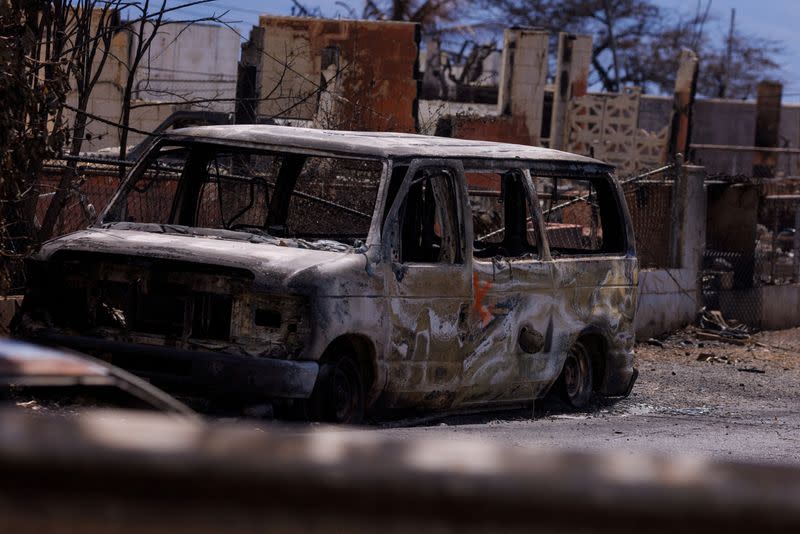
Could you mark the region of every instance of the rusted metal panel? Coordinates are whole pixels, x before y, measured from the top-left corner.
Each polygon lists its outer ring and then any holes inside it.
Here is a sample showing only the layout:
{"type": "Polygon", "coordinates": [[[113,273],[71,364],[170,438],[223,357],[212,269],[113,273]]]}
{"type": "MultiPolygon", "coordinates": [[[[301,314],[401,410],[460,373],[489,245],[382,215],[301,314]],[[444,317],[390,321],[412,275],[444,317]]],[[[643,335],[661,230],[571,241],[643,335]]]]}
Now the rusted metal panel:
{"type": "Polygon", "coordinates": [[[259,114],[271,117],[300,118],[314,121],[318,126],[338,129],[412,132],[416,131],[419,37],[419,25],[402,22],[341,20],[327,20],[308,18],[262,16],[259,20],[260,31],[252,35],[262,41],[255,46],[263,51],[259,61],[259,114]]]}
{"type": "Polygon", "coordinates": [[[442,120],[450,121],[449,136],[460,139],[487,141],[525,145],[532,145],[532,135],[529,131],[524,116],[479,117],[461,116],[443,118],[442,120]]]}

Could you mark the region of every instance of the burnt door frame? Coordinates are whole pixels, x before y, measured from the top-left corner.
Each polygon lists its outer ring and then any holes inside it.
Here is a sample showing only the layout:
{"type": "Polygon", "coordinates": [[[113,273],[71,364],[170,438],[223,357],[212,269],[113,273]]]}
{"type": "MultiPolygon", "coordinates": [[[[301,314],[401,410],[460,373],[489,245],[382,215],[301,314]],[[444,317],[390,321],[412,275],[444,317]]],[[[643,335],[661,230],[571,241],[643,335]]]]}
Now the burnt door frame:
{"type": "MultiPolygon", "coordinates": [[[[461,382],[463,343],[472,294],[471,224],[464,223],[469,212],[463,165],[459,160],[418,158],[411,161],[386,217],[381,236],[390,328],[389,343],[386,353],[388,369],[387,393],[400,405],[411,405],[442,409],[450,405],[461,382]],[[440,222],[447,218],[453,226],[450,230],[457,240],[456,257],[446,261],[402,261],[403,208],[414,180],[420,171],[446,171],[450,176],[449,187],[452,203],[450,216],[440,217],[440,222]]],[[[442,198],[442,191],[434,192],[437,206],[442,198]]]]}

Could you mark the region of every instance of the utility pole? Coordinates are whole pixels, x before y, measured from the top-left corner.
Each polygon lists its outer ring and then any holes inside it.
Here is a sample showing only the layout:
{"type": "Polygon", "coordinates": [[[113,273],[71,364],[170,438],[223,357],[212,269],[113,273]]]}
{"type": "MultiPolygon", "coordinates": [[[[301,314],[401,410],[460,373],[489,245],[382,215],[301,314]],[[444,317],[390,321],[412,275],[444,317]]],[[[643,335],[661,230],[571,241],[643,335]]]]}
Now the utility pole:
{"type": "Polygon", "coordinates": [[[721,99],[725,97],[729,84],[731,74],[730,73],[732,58],[734,33],[735,29],[735,8],[732,8],[731,11],[729,32],[727,41],[725,65],[723,81],[718,95],[721,99]]]}
{"type": "Polygon", "coordinates": [[[604,0],[603,4],[605,16],[605,23],[607,28],[609,41],[612,54],[613,64],[615,76],[614,87],[607,88],[609,92],[616,92],[620,91],[620,73],[617,48],[616,37],[614,34],[613,24],[614,20],[609,0],[604,0]]]}

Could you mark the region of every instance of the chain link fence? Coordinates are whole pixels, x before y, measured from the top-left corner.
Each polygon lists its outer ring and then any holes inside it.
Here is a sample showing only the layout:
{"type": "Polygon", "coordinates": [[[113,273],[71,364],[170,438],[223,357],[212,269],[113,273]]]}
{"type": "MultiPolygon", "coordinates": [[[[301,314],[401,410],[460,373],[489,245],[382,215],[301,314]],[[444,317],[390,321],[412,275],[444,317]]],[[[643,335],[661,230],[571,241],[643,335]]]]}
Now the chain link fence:
{"type": "MultiPolygon", "coordinates": [[[[64,235],[87,227],[109,202],[132,162],[101,158],[77,158],[74,177],[68,187],[68,195],[64,206],[60,212],[53,231],[53,236],[64,235]]],[[[69,172],[67,160],[47,161],[39,183],[39,192],[36,209],[35,223],[38,228],[41,224],[65,172],[69,172]]]]}
{"type": "Polygon", "coordinates": [[[768,288],[800,283],[800,242],[796,233],[800,222],[800,177],[774,177],[771,171],[755,168],[747,175],[733,176],[727,175],[711,176],[707,179],[708,201],[707,240],[703,263],[702,288],[704,303],[707,308],[720,310],[726,319],[745,324],[755,329],[764,328],[765,309],[779,305],[766,296],[768,288]]]}
{"type": "Polygon", "coordinates": [[[635,176],[620,179],[634,230],[637,254],[641,269],[674,267],[673,241],[672,236],[673,207],[676,177],[682,171],[680,165],[672,164],[641,173],[635,176]]]}

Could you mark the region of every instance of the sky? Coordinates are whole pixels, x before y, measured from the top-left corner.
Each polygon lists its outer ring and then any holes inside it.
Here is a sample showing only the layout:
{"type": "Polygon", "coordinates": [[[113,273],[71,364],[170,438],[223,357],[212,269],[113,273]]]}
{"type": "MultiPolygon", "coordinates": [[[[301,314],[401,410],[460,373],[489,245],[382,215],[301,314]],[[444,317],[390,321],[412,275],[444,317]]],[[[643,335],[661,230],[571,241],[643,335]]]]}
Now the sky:
{"type": "MultiPolygon", "coordinates": [[[[800,0],[712,0],[710,13],[714,19],[707,26],[707,31],[716,32],[722,36],[727,34],[731,10],[736,9],[736,28],[747,34],[780,41],[785,50],[779,59],[782,66],[781,78],[784,82],[784,101],[800,102],[800,30],[800,0]]],[[[220,14],[227,12],[224,18],[232,23],[246,37],[250,27],[256,23],[259,14],[291,15],[293,4],[292,0],[216,0],[208,4],[185,9],[185,14],[189,16],[207,16],[213,12],[220,14]]],[[[356,12],[360,12],[364,0],[302,0],[303,5],[312,8],[318,6],[324,16],[347,18],[349,13],[341,4],[352,5],[356,12]]],[[[689,12],[695,11],[698,0],[652,0],[661,7],[689,12]]],[[[170,0],[170,4],[185,3],[185,0],[170,0]]],[[[704,7],[708,0],[700,0],[704,7]]]]}
{"type": "MultiPolygon", "coordinates": [[[[800,33],[798,26],[800,22],[800,0],[712,0],[711,13],[717,19],[709,25],[708,30],[718,32],[722,35],[727,35],[730,19],[731,9],[736,9],[735,20],[736,28],[749,35],[780,41],[784,49],[779,61],[783,66],[781,76],[784,82],[784,101],[800,102],[800,33]]],[[[697,1],[687,0],[682,1],[672,0],[654,0],[659,6],[694,11],[697,1]]],[[[707,0],[702,0],[704,5],[707,0]]]]}

